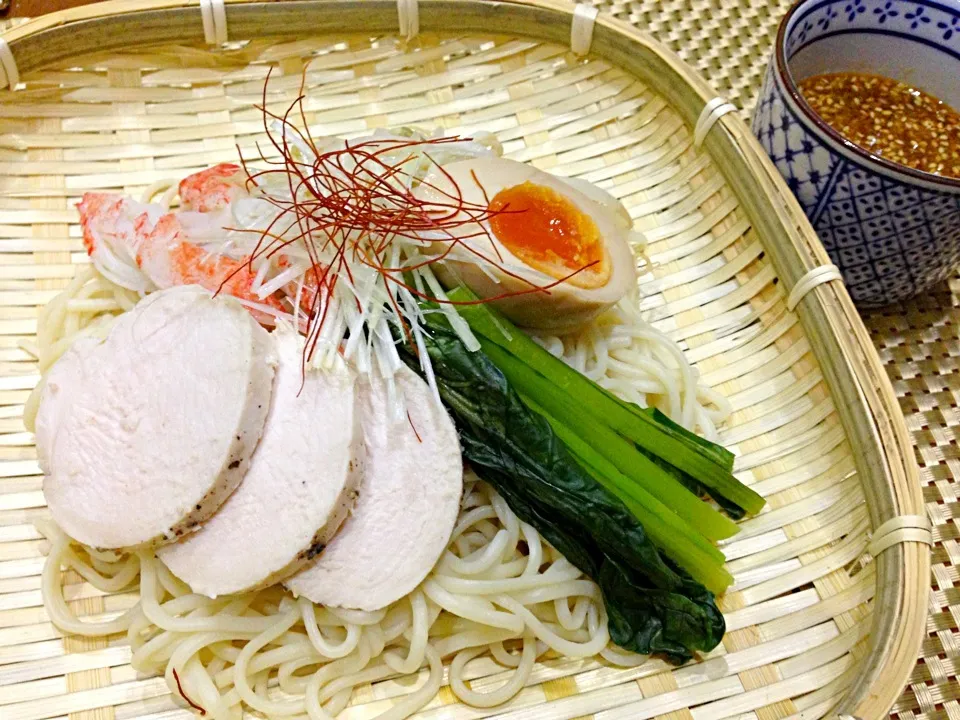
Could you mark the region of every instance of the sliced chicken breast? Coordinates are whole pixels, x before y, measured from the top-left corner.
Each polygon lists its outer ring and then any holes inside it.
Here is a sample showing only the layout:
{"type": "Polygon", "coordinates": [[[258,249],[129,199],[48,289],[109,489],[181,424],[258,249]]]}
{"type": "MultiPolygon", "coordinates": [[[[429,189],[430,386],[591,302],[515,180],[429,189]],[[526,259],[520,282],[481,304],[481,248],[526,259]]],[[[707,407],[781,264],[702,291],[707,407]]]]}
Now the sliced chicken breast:
{"type": "Polygon", "coordinates": [[[70,364],[62,374],[53,370],[39,412],[44,430],[37,438],[46,468],[43,490],[54,519],[73,539],[99,548],[128,548],[170,541],[196,528],[224,502],[242,480],[262,432],[269,407],[276,359],[273,339],[237,301],[224,295],[216,298],[199,286],[181,286],[153,294],[117,320],[105,340],[69,356],[70,364]]]}
{"type": "Polygon", "coordinates": [[[159,558],[195,592],[212,597],[255,589],[286,577],[324,549],[353,507],[363,470],[363,443],[355,397],[355,378],[347,368],[301,371],[302,345],[298,335],[284,325],[275,332],[279,361],[271,405],[264,432],[242,483],[217,512],[198,531],[158,550],[159,558]]]}
{"type": "Polygon", "coordinates": [[[457,434],[450,417],[435,401],[426,383],[404,367],[396,377],[409,413],[409,420],[392,420],[385,381],[374,377],[360,385],[361,417],[367,454],[364,477],[357,503],[350,517],[319,558],[284,583],[290,590],[319,604],[371,611],[386,607],[416,588],[430,572],[447,545],[458,515],[462,488],[462,462],[457,434]]]}
{"type": "Polygon", "coordinates": [[[40,469],[46,474],[50,472],[50,460],[48,453],[53,446],[56,431],[60,425],[60,421],[69,404],[70,393],[83,385],[83,356],[100,343],[94,338],[83,337],[78,339],[61,356],[41,381],[44,385],[41,391],[41,398],[34,423],[35,441],[40,469]]]}

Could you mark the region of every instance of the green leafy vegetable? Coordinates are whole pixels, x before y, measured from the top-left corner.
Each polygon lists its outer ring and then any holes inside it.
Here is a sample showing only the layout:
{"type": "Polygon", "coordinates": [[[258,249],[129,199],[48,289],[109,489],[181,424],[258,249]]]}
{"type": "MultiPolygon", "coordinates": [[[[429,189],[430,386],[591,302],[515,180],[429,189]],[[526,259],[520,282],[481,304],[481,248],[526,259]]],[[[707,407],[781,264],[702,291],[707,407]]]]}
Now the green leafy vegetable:
{"type": "Polygon", "coordinates": [[[733,520],[742,519],[746,514],[743,508],[728,500],[718,493],[712,492],[697,481],[691,476],[679,470],[660,458],[640,450],[663,470],[673,476],[676,481],[680,483],[696,496],[713,499],[733,520]]]}
{"type": "Polygon", "coordinates": [[[618,471],[662,502],[681,518],[712,540],[726,539],[736,534],[738,529],[735,523],[704,502],[641,452],[631,443],[607,426],[591,417],[584,418],[580,404],[541,375],[531,370],[497,345],[480,335],[481,348],[521,394],[532,398],[552,416],[572,429],[595,451],[612,463],[618,471]]]}
{"type": "Polygon", "coordinates": [[[616,468],[584,442],[569,428],[548,414],[531,399],[521,396],[524,403],[546,419],[555,433],[583,468],[611,493],[618,497],[640,522],[655,545],[696,579],[713,592],[723,592],[732,582],[732,577],[723,567],[726,558],[720,551],[682,521],[665,505],[640,487],[621,476],[616,468]]]}
{"type": "MultiPolygon", "coordinates": [[[[569,424],[581,434],[591,425],[601,424],[635,444],[646,454],[658,458],[692,479],[716,498],[721,498],[749,513],[758,513],[765,503],[762,497],[732,476],[733,456],[727,450],[687,431],[664,416],[645,411],[615,397],[587,378],[552,355],[485,304],[458,305],[458,311],[477,335],[485,351],[492,356],[491,344],[501,351],[496,360],[498,366],[505,355],[513,360],[504,371],[518,392],[534,397],[551,412],[556,412],[546,402],[565,402],[574,406],[580,420],[569,424]],[[541,394],[545,389],[549,391],[550,399],[541,394]]],[[[476,299],[466,288],[458,288],[447,295],[451,301],[470,303],[476,299]]],[[[670,482],[675,485],[681,481],[671,472],[670,482]]],[[[561,421],[568,417],[561,412],[557,416],[561,421]]],[[[618,464],[623,474],[630,475],[618,464]]]]}
{"type": "MultiPolygon", "coordinates": [[[[464,456],[477,473],[500,492],[517,515],[532,525],[569,560],[598,583],[604,595],[612,640],[626,649],[643,653],[664,653],[678,662],[689,658],[693,652],[711,650],[721,641],[725,624],[710,592],[661,556],[641,524],[620,499],[606,489],[578,464],[544,418],[525,405],[497,366],[482,352],[468,352],[454,332],[434,324],[424,340],[441,397],[457,423],[464,456]]],[[[419,360],[407,349],[403,350],[405,362],[419,372],[419,360]]]]}
{"type": "Polygon", "coordinates": [[[697,451],[711,458],[715,463],[728,470],[732,470],[734,463],[734,454],[722,446],[688,431],[683,427],[675,422],[657,408],[648,408],[642,409],[637,406],[616,398],[611,394],[617,401],[633,410],[647,415],[658,423],[677,433],[690,445],[697,451]]]}

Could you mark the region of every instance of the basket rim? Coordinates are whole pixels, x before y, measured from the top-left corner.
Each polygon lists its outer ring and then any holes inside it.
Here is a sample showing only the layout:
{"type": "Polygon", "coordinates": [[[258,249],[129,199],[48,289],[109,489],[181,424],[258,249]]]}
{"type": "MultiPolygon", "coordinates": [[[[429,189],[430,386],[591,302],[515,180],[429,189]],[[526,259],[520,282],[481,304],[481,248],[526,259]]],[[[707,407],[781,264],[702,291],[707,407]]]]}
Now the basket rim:
{"type": "MultiPolygon", "coordinates": [[[[894,516],[925,514],[917,466],[903,415],[880,359],[844,286],[829,282],[808,293],[795,309],[820,367],[853,453],[873,528],[894,516]]],[[[930,551],[923,543],[910,542],[891,547],[877,558],[877,591],[874,601],[871,656],[863,661],[842,703],[832,712],[869,720],[884,718],[907,682],[918,656],[925,630],[930,551]]],[[[152,43],[204,41],[198,0],[108,0],[44,15],[2,32],[23,74],[75,55],[152,43]],[[110,30],[126,23],[137,23],[137,38],[110,30]]],[[[703,143],[739,200],[785,288],[792,288],[809,270],[831,262],[797,201],[745,123],[734,113],[722,116],[703,143]]],[[[242,37],[356,32],[397,33],[397,0],[223,0],[232,30],[242,37]]],[[[717,95],[702,77],[653,36],[602,12],[595,21],[591,52],[642,78],[646,78],[692,129],[704,105],[717,95]]],[[[510,35],[563,44],[569,43],[575,5],[565,0],[419,0],[419,25],[422,33],[450,33],[447,18],[456,13],[458,31],[510,35]]]]}

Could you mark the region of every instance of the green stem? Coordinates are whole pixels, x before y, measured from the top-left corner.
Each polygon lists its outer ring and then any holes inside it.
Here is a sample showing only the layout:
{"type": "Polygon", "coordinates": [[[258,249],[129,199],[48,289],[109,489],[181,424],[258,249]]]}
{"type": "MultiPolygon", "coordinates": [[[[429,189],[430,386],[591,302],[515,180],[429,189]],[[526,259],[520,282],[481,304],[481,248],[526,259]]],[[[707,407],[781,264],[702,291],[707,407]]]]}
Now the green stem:
{"type": "Polygon", "coordinates": [[[604,487],[622,501],[646,529],[654,543],[693,577],[713,592],[720,594],[732,583],[732,577],[723,566],[725,558],[722,552],[710,543],[694,529],[685,523],[662,503],[623,475],[610,463],[580,439],[576,432],[550,415],[529,397],[521,396],[525,404],[546,419],[558,437],[586,471],[604,487]]]}
{"type": "MultiPolygon", "coordinates": [[[[672,423],[658,422],[653,416],[616,398],[588,378],[551,355],[528,336],[483,304],[458,305],[458,311],[481,338],[488,341],[485,348],[491,344],[508,353],[527,369],[528,373],[540,375],[559,390],[574,398],[579,409],[646,450],[693,477],[703,485],[751,513],[759,512],[765,504],[764,499],[733,476],[725,459],[730,453],[710,449],[718,447],[701,439],[691,440],[687,431],[672,423]]],[[[469,302],[474,296],[465,288],[458,288],[447,295],[452,301],[469,302]]]]}
{"type": "Polygon", "coordinates": [[[500,370],[519,394],[533,398],[552,416],[574,428],[583,441],[611,462],[619,471],[646,490],[709,539],[715,541],[731,537],[739,531],[736,524],[696,496],[617,433],[591,417],[584,417],[581,408],[565,393],[548,380],[532,370],[501,348],[481,336],[479,340],[483,351],[500,370]]]}

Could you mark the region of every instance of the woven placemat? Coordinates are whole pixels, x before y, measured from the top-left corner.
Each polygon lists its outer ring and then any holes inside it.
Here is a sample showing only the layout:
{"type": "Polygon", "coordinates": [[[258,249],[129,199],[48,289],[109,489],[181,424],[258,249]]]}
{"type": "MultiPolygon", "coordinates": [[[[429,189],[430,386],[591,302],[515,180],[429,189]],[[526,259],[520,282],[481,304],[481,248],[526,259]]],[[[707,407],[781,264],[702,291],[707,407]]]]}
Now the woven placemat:
{"type": "Polygon", "coordinates": [[[960,617],[960,577],[955,567],[960,559],[957,520],[960,515],[960,447],[960,409],[960,276],[936,290],[903,306],[870,313],[865,320],[892,382],[914,442],[927,512],[933,526],[935,545],[932,555],[931,593],[929,602],[928,637],[907,688],[891,710],[895,717],[929,720],[960,717],[960,669],[958,621],[960,617]]]}
{"type": "MultiPolygon", "coordinates": [[[[929,635],[908,686],[891,711],[894,718],[960,719],[960,575],[955,567],[960,561],[960,533],[956,521],[960,514],[960,409],[960,275],[953,281],[903,306],[863,315],[892,382],[914,441],[935,542],[932,559],[929,635]]],[[[595,6],[650,32],[699,70],[724,98],[740,107],[747,118],[752,110],[780,19],[792,3],[782,0],[645,0],[638,2],[596,2],[595,6]]]]}
{"type": "Polygon", "coordinates": [[[790,0],[647,0],[623,2],[619,0],[592,0],[593,4],[601,10],[651,33],[701,73],[726,100],[741,108],[747,117],[752,109],[780,19],[792,4],[790,0]]]}

